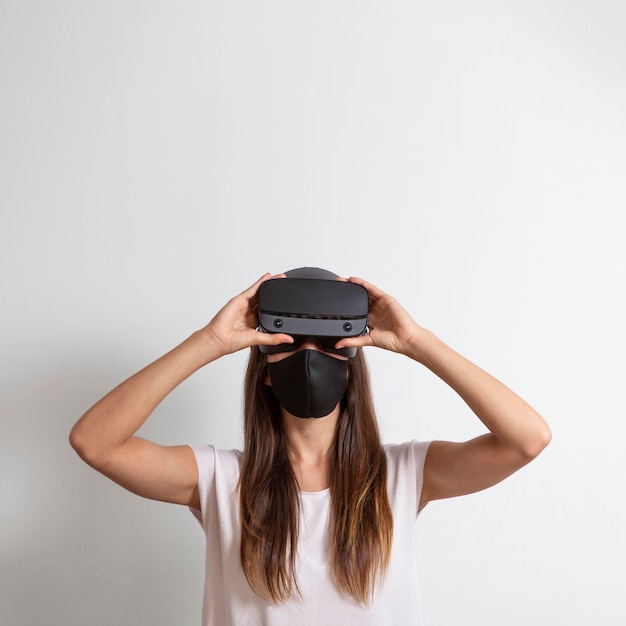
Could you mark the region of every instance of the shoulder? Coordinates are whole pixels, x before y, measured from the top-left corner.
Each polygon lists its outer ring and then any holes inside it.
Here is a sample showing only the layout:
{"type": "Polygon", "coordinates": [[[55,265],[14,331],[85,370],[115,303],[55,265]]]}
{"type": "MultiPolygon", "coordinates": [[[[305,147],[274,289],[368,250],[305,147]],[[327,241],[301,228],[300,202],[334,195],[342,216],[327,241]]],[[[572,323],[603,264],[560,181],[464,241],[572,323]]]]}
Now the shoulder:
{"type": "Polygon", "coordinates": [[[200,482],[212,481],[219,478],[232,477],[238,479],[241,464],[242,452],[236,449],[226,450],[218,449],[211,445],[199,446],[201,445],[189,445],[194,454],[198,468],[199,478],[200,482]]]}
{"type": "MultiPolygon", "coordinates": [[[[200,508],[192,511],[202,525],[208,528],[209,520],[215,518],[220,512],[224,513],[231,510],[236,499],[234,497],[239,479],[242,453],[238,450],[222,450],[210,445],[206,446],[190,445],[196,460],[198,468],[198,479],[197,488],[200,508]]],[[[231,515],[235,515],[234,511],[231,515]]]]}
{"type": "Polygon", "coordinates": [[[430,443],[413,440],[402,443],[390,443],[383,446],[388,463],[389,469],[407,469],[407,465],[412,469],[423,468],[424,462],[430,443]]]}
{"type": "Polygon", "coordinates": [[[390,501],[395,512],[400,507],[407,512],[407,519],[414,519],[418,512],[424,481],[424,465],[430,442],[423,442],[414,440],[398,444],[388,444],[384,446],[387,462],[387,484],[390,501]]]}

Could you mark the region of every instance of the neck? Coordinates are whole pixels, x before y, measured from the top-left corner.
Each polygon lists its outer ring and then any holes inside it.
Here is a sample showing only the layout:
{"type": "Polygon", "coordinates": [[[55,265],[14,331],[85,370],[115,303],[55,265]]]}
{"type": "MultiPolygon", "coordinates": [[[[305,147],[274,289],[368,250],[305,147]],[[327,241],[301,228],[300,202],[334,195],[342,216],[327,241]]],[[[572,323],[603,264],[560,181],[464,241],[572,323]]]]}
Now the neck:
{"type": "Polygon", "coordinates": [[[328,473],[329,455],[335,436],[336,427],[340,412],[340,406],[338,405],[330,415],[319,418],[298,418],[283,410],[283,423],[289,444],[290,459],[299,483],[300,489],[304,491],[319,491],[328,487],[327,477],[328,473]]]}

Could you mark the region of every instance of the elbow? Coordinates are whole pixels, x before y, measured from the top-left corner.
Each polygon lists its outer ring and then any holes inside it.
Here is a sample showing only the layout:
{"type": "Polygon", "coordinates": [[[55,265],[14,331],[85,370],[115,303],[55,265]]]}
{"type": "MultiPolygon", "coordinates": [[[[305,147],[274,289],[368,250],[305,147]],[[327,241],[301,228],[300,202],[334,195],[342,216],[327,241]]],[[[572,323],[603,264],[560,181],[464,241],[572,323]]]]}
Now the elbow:
{"type": "Polygon", "coordinates": [[[100,433],[82,427],[80,421],[71,430],[69,436],[69,444],[83,461],[94,469],[102,473],[107,473],[111,467],[113,462],[114,450],[111,446],[104,445],[100,433]]]}
{"type": "Polygon", "coordinates": [[[92,444],[91,445],[90,439],[81,428],[79,424],[76,424],[69,433],[69,444],[83,461],[93,467],[97,466],[98,462],[98,457],[97,452],[92,444]]]}
{"type": "Polygon", "coordinates": [[[528,438],[523,450],[523,454],[527,461],[529,462],[535,459],[548,446],[552,439],[552,433],[548,425],[542,420],[542,422],[528,438]]]}
{"type": "Polygon", "coordinates": [[[79,426],[75,425],[70,432],[69,437],[69,444],[80,457],[84,459],[87,455],[88,446],[87,445],[85,439],[82,435],[79,426]]]}

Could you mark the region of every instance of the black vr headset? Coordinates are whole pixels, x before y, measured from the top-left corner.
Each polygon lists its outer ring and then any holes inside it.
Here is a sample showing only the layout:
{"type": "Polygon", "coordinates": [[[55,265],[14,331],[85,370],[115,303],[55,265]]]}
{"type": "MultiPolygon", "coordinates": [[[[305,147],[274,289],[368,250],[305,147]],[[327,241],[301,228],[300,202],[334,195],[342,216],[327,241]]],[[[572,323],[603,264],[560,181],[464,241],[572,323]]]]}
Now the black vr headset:
{"type": "Polygon", "coordinates": [[[336,280],[337,276],[331,272],[317,268],[298,268],[285,273],[286,278],[266,280],[259,288],[259,331],[270,333],[285,333],[294,337],[294,343],[272,346],[260,345],[258,349],[265,354],[295,351],[306,338],[313,338],[325,351],[351,357],[355,356],[357,348],[335,349],[335,345],[340,338],[360,336],[367,333],[368,295],[366,288],[354,283],[336,280]]]}

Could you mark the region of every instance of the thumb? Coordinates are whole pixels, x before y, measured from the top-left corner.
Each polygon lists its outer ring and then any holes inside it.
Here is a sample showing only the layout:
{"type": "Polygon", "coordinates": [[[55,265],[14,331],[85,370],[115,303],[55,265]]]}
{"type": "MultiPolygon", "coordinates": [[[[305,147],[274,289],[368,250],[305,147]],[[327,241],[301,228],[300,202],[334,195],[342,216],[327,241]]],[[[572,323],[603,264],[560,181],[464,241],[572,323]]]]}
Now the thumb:
{"type": "Polygon", "coordinates": [[[337,342],[335,346],[338,350],[340,348],[357,347],[362,347],[375,345],[369,332],[367,334],[355,337],[344,338],[337,342]]]}
{"type": "Polygon", "coordinates": [[[260,331],[256,331],[255,340],[254,345],[266,345],[273,346],[281,344],[292,344],[294,341],[293,337],[290,335],[282,333],[268,333],[260,331]]]}

